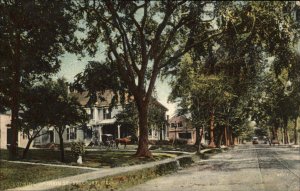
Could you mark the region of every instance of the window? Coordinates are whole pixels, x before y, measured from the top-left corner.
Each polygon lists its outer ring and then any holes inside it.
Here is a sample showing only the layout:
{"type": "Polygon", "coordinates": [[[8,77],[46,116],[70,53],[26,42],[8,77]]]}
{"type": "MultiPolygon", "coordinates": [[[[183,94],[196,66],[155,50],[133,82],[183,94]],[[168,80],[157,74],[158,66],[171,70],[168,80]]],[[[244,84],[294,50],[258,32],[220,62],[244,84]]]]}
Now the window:
{"type": "Polygon", "coordinates": [[[148,135],[151,136],[152,136],[152,129],[150,127],[148,130],[148,135]]]}
{"type": "Polygon", "coordinates": [[[89,114],[90,119],[94,119],[94,109],[92,107],[90,110],[90,116],[89,114]]]}
{"type": "MultiPolygon", "coordinates": [[[[76,139],[77,137],[77,128],[70,128],[69,139],[76,139]]],[[[68,134],[67,133],[67,135],[68,135],[68,134]]]]}
{"type": "Polygon", "coordinates": [[[69,140],[70,136],[70,129],[68,128],[66,129],[67,133],[67,140],[69,140]]]}
{"type": "Polygon", "coordinates": [[[183,127],[183,126],[182,122],[178,122],[178,127],[183,127]]]}
{"type": "Polygon", "coordinates": [[[111,112],[108,108],[104,108],[103,111],[103,119],[111,119],[111,112]]]}
{"type": "Polygon", "coordinates": [[[49,130],[50,139],[50,143],[53,143],[54,141],[54,131],[52,129],[50,132],[49,130]]]}
{"type": "Polygon", "coordinates": [[[91,139],[92,137],[92,132],[93,134],[92,128],[84,128],[84,138],[91,139]]]}

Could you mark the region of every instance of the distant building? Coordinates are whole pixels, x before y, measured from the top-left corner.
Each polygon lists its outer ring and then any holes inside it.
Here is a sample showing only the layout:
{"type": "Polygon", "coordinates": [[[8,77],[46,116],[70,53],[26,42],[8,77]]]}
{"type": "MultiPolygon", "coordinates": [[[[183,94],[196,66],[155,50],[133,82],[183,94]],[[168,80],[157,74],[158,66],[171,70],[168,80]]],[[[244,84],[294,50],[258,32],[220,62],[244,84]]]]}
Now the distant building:
{"type": "MultiPolygon", "coordinates": [[[[11,123],[11,114],[7,113],[8,114],[0,114],[0,149],[7,149],[7,146],[11,144],[12,142],[12,130],[9,126],[11,123]]],[[[18,147],[20,147],[25,148],[28,141],[27,137],[21,132],[19,132],[18,135],[18,147]]]]}
{"type": "Polygon", "coordinates": [[[196,131],[194,127],[193,129],[191,122],[186,116],[182,115],[180,116],[173,116],[173,117],[169,119],[169,139],[186,139],[188,142],[188,144],[194,144],[196,139],[196,131]]]}

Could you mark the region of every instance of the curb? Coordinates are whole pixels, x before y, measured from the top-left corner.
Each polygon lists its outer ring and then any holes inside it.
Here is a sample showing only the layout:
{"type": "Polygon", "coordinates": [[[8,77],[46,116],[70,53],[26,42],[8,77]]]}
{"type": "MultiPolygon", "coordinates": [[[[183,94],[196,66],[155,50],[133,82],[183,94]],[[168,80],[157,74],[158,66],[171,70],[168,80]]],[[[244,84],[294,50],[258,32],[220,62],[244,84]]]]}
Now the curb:
{"type": "Polygon", "coordinates": [[[186,166],[188,164],[185,164],[185,158],[191,158],[186,161],[190,161],[186,163],[191,163],[192,159],[192,155],[182,155],[184,156],[180,156],[170,159],[166,159],[161,161],[157,161],[144,164],[137,165],[126,167],[119,167],[111,169],[102,169],[91,172],[81,174],[73,176],[66,177],[58,179],[46,181],[30,185],[15,188],[9,189],[6,191],[26,190],[30,191],[35,190],[40,190],[38,191],[47,190],[56,190],[62,187],[68,186],[71,185],[78,184],[93,180],[103,179],[111,177],[115,177],[120,175],[124,173],[136,172],[140,170],[154,168],[159,168],[164,166],[165,165],[176,165],[176,169],[175,170],[181,169],[181,168],[186,166]]]}

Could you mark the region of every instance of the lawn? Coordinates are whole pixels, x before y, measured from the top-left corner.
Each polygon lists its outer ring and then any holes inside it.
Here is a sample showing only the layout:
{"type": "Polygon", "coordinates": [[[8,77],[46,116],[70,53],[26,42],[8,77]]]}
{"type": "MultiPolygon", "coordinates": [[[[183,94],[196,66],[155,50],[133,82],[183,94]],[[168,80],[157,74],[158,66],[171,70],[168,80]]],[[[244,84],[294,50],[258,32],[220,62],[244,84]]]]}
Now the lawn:
{"type": "Polygon", "coordinates": [[[54,167],[38,165],[22,164],[11,163],[9,162],[4,161],[0,161],[0,190],[3,190],[16,187],[23,186],[44,181],[63,177],[89,172],[89,170],[85,170],[72,168],[54,167]]]}
{"type": "MultiPolygon", "coordinates": [[[[139,158],[132,156],[136,153],[133,151],[129,151],[107,150],[98,150],[96,151],[87,151],[83,158],[83,164],[79,166],[82,166],[98,168],[109,168],[135,165],[164,159],[177,156],[176,154],[158,153],[153,153],[153,158],[139,158]]],[[[28,154],[28,158],[23,161],[57,164],[64,164],[59,161],[60,157],[60,152],[48,149],[31,149],[28,154]]],[[[78,165],[75,158],[72,156],[70,151],[65,151],[65,164],[70,165],[78,165]]],[[[1,159],[7,159],[7,150],[1,150],[1,159]]]]}

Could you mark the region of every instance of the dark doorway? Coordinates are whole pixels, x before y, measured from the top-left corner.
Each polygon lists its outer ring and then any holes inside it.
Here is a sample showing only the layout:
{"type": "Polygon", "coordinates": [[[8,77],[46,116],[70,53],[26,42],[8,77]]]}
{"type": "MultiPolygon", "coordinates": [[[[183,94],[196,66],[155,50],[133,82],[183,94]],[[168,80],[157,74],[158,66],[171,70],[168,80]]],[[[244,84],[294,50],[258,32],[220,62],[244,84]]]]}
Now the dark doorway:
{"type": "Polygon", "coordinates": [[[53,143],[54,141],[54,131],[49,131],[50,139],[50,143],[53,143]]]}
{"type": "Polygon", "coordinates": [[[7,130],[7,144],[11,145],[12,143],[12,129],[10,128],[8,129],[7,130]]]}

